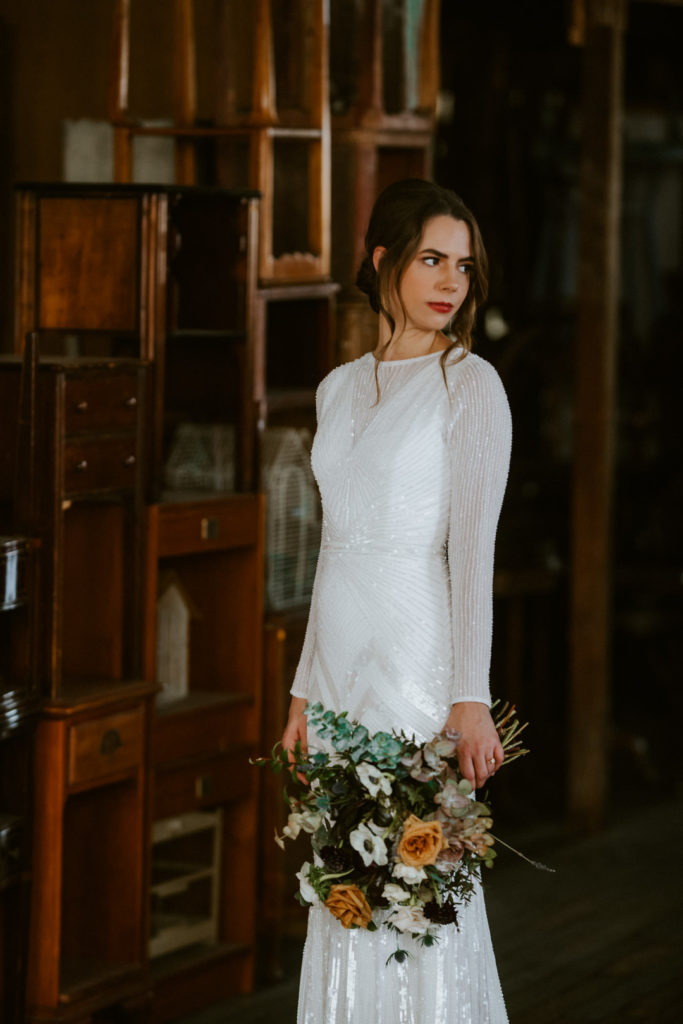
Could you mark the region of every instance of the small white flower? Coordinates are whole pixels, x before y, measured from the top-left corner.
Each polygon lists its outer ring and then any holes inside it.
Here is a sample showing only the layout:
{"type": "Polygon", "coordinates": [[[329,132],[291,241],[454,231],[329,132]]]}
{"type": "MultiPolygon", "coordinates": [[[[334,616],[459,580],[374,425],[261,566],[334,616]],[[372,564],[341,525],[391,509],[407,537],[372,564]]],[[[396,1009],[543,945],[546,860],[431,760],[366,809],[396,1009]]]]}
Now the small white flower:
{"type": "Polygon", "coordinates": [[[364,823],[350,833],[349,839],[351,846],[359,852],[366,867],[373,863],[381,866],[387,864],[388,860],[385,842],[364,823]]]}
{"type": "Polygon", "coordinates": [[[382,892],[382,897],[388,900],[393,904],[400,904],[409,898],[409,893],[405,891],[402,886],[394,883],[386,883],[382,892]]]}
{"type": "Polygon", "coordinates": [[[283,829],[283,835],[293,840],[297,838],[303,825],[303,815],[297,812],[294,812],[289,814],[287,823],[283,829]]]}
{"type": "Polygon", "coordinates": [[[384,795],[391,795],[391,777],[381,772],[376,766],[369,762],[360,762],[356,767],[357,774],[362,784],[368,791],[372,797],[376,797],[380,789],[384,795]]]}
{"type": "Polygon", "coordinates": [[[308,809],[300,816],[301,820],[301,828],[307,833],[313,834],[320,825],[323,819],[323,814],[319,811],[308,809]]]}
{"type": "Polygon", "coordinates": [[[395,908],[387,919],[395,928],[402,932],[408,932],[416,934],[423,934],[429,929],[430,923],[424,916],[421,906],[410,905],[412,906],[403,906],[395,908]]]}
{"type": "Polygon", "coordinates": [[[300,892],[304,900],[313,905],[319,904],[320,900],[309,880],[309,872],[312,865],[307,861],[302,864],[300,871],[295,874],[300,882],[300,892]]]}
{"type": "Polygon", "coordinates": [[[401,879],[409,884],[415,884],[426,879],[426,874],[423,868],[415,868],[398,861],[394,866],[392,870],[392,875],[397,878],[401,879]]]}

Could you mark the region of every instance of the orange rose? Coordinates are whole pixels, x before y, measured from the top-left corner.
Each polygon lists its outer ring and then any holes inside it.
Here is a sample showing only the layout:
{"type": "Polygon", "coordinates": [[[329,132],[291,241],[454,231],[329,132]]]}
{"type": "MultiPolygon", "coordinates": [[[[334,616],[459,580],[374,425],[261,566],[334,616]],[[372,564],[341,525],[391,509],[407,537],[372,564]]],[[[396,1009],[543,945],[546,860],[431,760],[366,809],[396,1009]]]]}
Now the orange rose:
{"type": "Polygon", "coordinates": [[[448,847],[448,843],[444,837],[440,821],[423,821],[411,814],[405,821],[402,836],[399,842],[397,850],[398,856],[403,863],[411,867],[418,868],[435,863],[440,853],[448,847]]]}
{"type": "Polygon", "coordinates": [[[366,928],[372,917],[372,912],[363,892],[355,885],[338,884],[331,887],[330,892],[324,903],[330,911],[342,924],[346,929],[355,925],[366,928]]]}

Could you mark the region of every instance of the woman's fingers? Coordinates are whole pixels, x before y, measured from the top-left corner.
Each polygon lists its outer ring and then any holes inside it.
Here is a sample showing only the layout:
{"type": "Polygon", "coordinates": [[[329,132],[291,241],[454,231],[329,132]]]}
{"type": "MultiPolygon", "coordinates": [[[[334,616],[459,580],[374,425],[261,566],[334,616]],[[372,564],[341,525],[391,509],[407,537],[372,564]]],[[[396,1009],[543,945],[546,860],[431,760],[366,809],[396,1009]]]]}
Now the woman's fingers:
{"type": "Polygon", "coordinates": [[[463,777],[467,779],[474,789],[478,786],[475,767],[472,755],[467,744],[461,744],[458,750],[458,760],[460,769],[463,777]]]}
{"type": "Polygon", "coordinates": [[[467,743],[462,743],[458,755],[460,769],[463,775],[475,789],[481,788],[502,764],[504,757],[503,747],[498,744],[494,751],[481,749],[473,751],[467,743]]]}

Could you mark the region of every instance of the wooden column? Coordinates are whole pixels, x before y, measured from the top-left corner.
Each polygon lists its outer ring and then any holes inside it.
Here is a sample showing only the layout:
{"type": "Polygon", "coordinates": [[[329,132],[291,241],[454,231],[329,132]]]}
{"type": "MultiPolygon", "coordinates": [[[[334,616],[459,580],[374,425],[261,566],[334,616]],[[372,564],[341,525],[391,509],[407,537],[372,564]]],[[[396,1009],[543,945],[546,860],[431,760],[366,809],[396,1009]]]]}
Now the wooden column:
{"type": "Polygon", "coordinates": [[[573,518],[569,767],[569,811],[574,824],[583,829],[596,829],[602,822],[608,790],[610,597],[611,570],[610,549],[614,455],[615,379],[618,301],[623,37],[626,0],[586,0],[583,114],[583,148],[580,175],[581,199],[573,518]]]}
{"type": "Polygon", "coordinates": [[[114,129],[114,138],[113,177],[116,182],[132,181],[133,164],[132,135],[124,123],[128,113],[130,65],[130,0],[116,0],[114,12],[113,49],[108,101],[108,115],[114,129]]]}

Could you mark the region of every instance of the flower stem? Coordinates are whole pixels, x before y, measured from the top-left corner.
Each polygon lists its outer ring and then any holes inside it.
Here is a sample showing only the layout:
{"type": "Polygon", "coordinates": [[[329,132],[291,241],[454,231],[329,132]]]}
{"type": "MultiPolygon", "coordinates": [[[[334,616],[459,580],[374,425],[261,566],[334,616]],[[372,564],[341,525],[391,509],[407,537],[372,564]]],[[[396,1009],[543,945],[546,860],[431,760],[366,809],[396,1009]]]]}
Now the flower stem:
{"type": "Polygon", "coordinates": [[[520,851],[515,848],[491,833],[489,833],[495,841],[513,852],[528,863],[538,869],[552,873],[555,873],[555,869],[547,866],[541,862],[535,861],[529,858],[520,851]]]}

